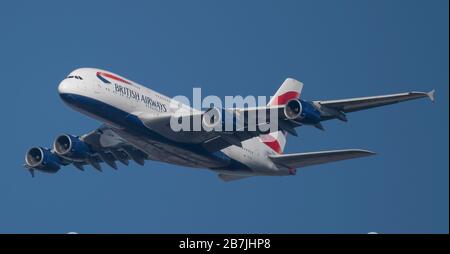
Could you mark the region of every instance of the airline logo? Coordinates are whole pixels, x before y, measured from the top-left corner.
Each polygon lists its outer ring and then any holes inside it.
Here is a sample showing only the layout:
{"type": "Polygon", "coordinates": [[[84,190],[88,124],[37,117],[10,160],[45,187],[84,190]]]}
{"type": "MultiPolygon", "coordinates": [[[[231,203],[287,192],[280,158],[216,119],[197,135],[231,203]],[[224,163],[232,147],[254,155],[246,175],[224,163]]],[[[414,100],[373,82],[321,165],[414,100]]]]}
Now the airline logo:
{"type": "Polygon", "coordinates": [[[111,83],[107,78],[124,83],[130,85],[132,84],[128,81],[116,76],[109,73],[103,72],[97,72],[96,74],[97,78],[99,78],[103,83],[107,84],[111,84],[111,83]]]}
{"type": "Polygon", "coordinates": [[[300,94],[299,92],[295,91],[288,91],[276,97],[271,104],[272,105],[282,105],[286,104],[289,100],[299,98],[300,94]]]}
{"type": "Polygon", "coordinates": [[[282,154],[286,143],[286,134],[283,132],[275,132],[277,133],[273,133],[265,135],[260,135],[259,138],[261,142],[269,147],[274,151],[279,154],[282,154]]]}

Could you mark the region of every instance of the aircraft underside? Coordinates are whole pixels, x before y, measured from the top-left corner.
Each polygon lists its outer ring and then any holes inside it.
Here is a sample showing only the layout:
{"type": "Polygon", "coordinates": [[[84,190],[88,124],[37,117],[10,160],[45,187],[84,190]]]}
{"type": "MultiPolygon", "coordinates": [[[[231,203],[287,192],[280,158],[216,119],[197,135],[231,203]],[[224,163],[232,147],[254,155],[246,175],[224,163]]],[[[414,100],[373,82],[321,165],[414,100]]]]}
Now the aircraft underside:
{"type": "Polygon", "coordinates": [[[137,147],[143,151],[147,154],[149,160],[159,161],[188,167],[199,168],[219,168],[226,167],[227,164],[219,161],[208,156],[204,156],[186,149],[183,149],[176,146],[161,142],[155,141],[137,134],[138,135],[134,135],[128,131],[119,130],[115,130],[118,134],[129,142],[137,147]]]}

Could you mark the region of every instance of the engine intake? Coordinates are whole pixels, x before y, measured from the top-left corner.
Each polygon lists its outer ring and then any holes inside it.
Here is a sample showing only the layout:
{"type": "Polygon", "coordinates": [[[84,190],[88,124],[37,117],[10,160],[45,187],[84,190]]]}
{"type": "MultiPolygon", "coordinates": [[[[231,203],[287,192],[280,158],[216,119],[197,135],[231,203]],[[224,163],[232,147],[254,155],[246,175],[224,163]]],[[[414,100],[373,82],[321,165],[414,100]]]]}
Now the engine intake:
{"type": "Polygon", "coordinates": [[[203,114],[202,119],[202,123],[205,128],[209,131],[214,130],[212,129],[222,128],[222,112],[219,108],[213,107],[215,108],[212,108],[203,114]]]}
{"type": "Polygon", "coordinates": [[[65,158],[73,160],[83,160],[90,154],[90,149],[88,145],[77,137],[68,134],[64,134],[57,137],[54,142],[54,149],[55,153],[65,158]]]}
{"type": "Polygon", "coordinates": [[[291,99],[293,100],[288,101],[285,106],[284,109],[284,114],[286,118],[292,120],[298,118],[302,113],[303,109],[302,104],[299,100],[295,99],[291,99]]]}
{"type": "Polygon", "coordinates": [[[60,168],[60,164],[61,162],[59,158],[48,149],[40,147],[33,147],[28,150],[25,156],[25,161],[27,166],[34,169],[39,170],[44,172],[53,173],[57,172],[60,168]]]}
{"type": "Polygon", "coordinates": [[[236,114],[233,110],[217,108],[216,107],[211,108],[202,115],[202,126],[204,130],[209,131],[232,131],[237,129],[243,127],[243,118],[238,118],[236,114]]]}

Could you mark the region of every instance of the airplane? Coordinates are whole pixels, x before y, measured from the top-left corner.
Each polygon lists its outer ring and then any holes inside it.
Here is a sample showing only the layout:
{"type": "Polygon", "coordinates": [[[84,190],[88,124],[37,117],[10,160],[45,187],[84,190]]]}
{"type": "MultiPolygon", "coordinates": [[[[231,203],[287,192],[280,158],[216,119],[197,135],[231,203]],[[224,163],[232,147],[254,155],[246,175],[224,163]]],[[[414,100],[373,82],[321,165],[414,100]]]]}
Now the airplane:
{"type": "MultiPolygon", "coordinates": [[[[72,71],[58,86],[59,96],[65,104],[79,112],[102,122],[99,128],[81,136],[62,134],[55,138],[52,148],[38,146],[30,148],[26,153],[24,166],[34,178],[35,170],[47,173],[56,173],[62,166],[72,165],[80,170],[84,170],[84,166],[89,165],[98,171],[102,171],[101,163],[105,163],[114,169],[118,169],[116,161],[128,166],[131,160],[142,166],[148,159],[186,167],[211,169],[223,181],[232,181],[254,176],[282,176],[295,175],[297,170],[308,166],[374,155],[375,153],[367,150],[353,149],[283,154],[288,135],[297,136],[296,128],[300,126],[312,126],[324,130],[322,122],[333,119],[346,122],[348,113],[420,98],[427,97],[434,103],[434,90],[427,92],[411,92],[367,97],[333,100],[321,100],[311,101],[300,99],[303,83],[289,77],[285,80],[268,103],[264,107],[230,109],[213,107],[205,110],[194,109],[115,73],[95,68],[82,68],[72,71]],[[197,115],[205,126],[225,124],[220,113],[230,113],[242,116],[249,115],[250,111],[267,112],[274,110],[279,113],[277,118],[278,126],[273,132],[248,129],[244,120],[244,128],[229,130],[174,131],[170,126],[170,120],[177,109],[185,112],[183,117],[192,118],[197,115]],[[217,116],[215,121],[207,120],[210,115],[217,116]]],[[[266,120],[262,123],[269,124],[270,120],[266,120]]]]}

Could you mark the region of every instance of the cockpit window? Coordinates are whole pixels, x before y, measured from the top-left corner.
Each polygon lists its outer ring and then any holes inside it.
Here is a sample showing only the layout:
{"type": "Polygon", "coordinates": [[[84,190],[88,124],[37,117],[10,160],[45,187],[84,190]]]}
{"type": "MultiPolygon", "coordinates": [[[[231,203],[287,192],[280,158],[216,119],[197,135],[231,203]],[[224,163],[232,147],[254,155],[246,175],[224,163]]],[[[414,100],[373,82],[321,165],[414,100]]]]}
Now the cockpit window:
{"type": "Polygon", "coordinates": [[[82,80],[84,79],[80,76],[71,76],[73,75],[66,77],[69,79],[73,78],[81,80],[82,80]]]}

